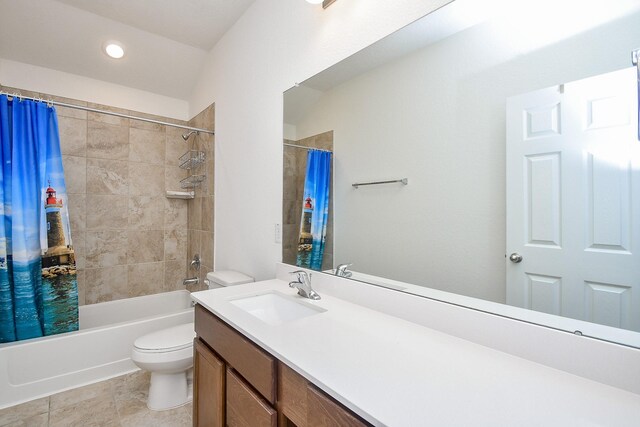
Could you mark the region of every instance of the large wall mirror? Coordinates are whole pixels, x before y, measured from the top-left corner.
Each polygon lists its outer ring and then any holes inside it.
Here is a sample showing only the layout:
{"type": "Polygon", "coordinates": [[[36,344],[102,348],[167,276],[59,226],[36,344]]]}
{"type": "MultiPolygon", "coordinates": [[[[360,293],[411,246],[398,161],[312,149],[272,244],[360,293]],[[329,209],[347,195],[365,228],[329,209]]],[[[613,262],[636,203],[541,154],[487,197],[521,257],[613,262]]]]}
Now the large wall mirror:
{"type": "Polygon", "coordinates": [[[636,0],[588,1],[581,0],[501,1],[456,0],[284,93],[284,140],[283,261],[294,265],[311,199],[304,189],[307,147],[333,152],[324,244],[324,257],[318,269],[332,275],[339,264],[352,263],[346,273],[353,279],[391,288],[640,348],[640,143],[638,139],[638,74],[632,63],[632,51],[640,47],[640,3],[636,0]],[[352,186],[384,181],[398,182],[352,186]]]}

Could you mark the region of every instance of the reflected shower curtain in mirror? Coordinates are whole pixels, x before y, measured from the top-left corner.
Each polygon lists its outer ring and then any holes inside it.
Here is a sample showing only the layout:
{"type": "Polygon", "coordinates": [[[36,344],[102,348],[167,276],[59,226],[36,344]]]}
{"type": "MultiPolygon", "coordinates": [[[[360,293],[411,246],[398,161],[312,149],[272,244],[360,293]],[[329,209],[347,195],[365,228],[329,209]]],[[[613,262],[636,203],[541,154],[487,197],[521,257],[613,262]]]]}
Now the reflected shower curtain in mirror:
{"type": "Polygon", "coordinates": [[[331,153],[317,150],[308,150],[302,214],[297,253],[296,265],[301,267],[320,270],[322,265],[328,217],[331,157],[331,153]]]}
{"type": "Polygon", "coordinates": [[[7,342],[78,330],[78,301],[75,256],[71,239],[66,199],[66,191],[60,147],[57,116],[54,108],[44,103],[17,99],[10,100],[3,94],[0,98],[0,159],[2,166],[0,177],[0,261],[0,342],[7,342]]]}

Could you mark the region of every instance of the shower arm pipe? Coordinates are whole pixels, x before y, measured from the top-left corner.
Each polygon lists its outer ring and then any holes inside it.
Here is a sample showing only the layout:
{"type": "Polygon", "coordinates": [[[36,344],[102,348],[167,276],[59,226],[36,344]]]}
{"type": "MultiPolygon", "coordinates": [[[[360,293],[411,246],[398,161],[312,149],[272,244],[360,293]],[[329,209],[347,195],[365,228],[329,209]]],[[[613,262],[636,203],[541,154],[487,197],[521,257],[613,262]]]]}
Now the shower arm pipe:
{"type": "Polygon", "coordinates": [[[322,149],[311,147],[304,146],[293,144],[287,143],[283,143],[284,146],[309,150],[314,150],[324,152],[334,153],[332,152],[334,151],[322,149]]]}
{"type": "Polygon", "coordinates": [[[20,100],[30,100],[44,102],[49,105],[53,105],[87,111],[119,117],[168,126],[193,131],[205,133],[213,135],[216,134],[214,132],[209,130],[166,122],[158,120],[141,117],[99,109],[50,100],[20,95],[21,94],[9,93],[0,90],[0,95],[6,95],[15,99],[16,98],[20,100]]]}

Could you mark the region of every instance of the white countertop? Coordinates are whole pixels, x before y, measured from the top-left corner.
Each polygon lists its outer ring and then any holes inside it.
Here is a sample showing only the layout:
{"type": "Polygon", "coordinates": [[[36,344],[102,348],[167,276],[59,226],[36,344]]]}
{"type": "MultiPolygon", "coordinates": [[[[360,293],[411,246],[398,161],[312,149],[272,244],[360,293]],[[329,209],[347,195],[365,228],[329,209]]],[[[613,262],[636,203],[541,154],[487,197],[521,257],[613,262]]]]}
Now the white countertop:
{"type": "MultiPolygon", "coordinates": [[[[276,279],[255,283],[194,293],[192,298],[362,417],[375,425],[416,427],[424,425],[449,426],[638,426],[640,421],[640,395],[609,386],[523,359],[345,301],[323,294],[320,301],[303,300],[327,311],[272,327],[230,303],[231,299],[276,290],[281,293],[296,295],[286,282],[276,279]]],[[[617,362],[603,359],[602,364],[617,362]]]]}

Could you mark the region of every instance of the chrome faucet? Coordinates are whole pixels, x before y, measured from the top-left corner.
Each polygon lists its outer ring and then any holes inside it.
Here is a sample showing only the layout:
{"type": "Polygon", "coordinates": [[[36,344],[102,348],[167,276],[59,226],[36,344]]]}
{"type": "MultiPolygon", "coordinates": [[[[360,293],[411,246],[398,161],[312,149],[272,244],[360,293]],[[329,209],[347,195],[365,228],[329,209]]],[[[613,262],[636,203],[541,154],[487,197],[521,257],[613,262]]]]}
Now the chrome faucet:
{"type": "Polygon", "coordinates": [[[183,285],[186,286],[191,286],[199,284],[199,278],[196,276],[197,277],[187,278],[183,280],[183,285]]]}
{"type": "Polygon", "coordinates": [[[347,264],[339,264],[335,271],[335,275],[338,276],[346,278],[350,278],[351,277],[353,273],[350,271],[348,271],[348,267],[352,266],[353,264],[351,263],[347,264]]]}
{"type": "Polygon", "coordinates": [[[308,299],[317,300],[321,299],[320,295],[313,290],[311,286],[311,274],[308,274],[306,271],[300,270],[292,272],[289,273],[297,275],[297,281],[292,281],[289,283],[289,287],[298,289],[298,295],[308,299]]]}
{"type": "Polygon", "coordinates": [[[195,254],[191,262],[190,263],[190,268],[195,270],[198,271],[200,270],[201,262],[200,258],[198,254],[195,254]]]}

